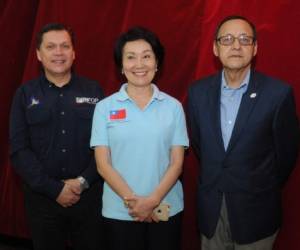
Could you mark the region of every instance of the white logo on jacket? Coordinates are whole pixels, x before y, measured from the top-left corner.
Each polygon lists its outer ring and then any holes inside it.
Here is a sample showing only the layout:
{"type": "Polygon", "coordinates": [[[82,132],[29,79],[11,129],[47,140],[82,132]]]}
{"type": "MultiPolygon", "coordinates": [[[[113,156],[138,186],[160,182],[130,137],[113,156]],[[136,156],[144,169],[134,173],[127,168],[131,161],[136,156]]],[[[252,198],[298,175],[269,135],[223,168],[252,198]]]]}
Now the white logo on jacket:
{"type": "Polygon", "coordinates": [[[31,102],[28,106],[28,108],[30,108],[36,105],[39,105],[40,103],[40,101],[34,97],[31,97],[31,102]]]}
{"type": "Polygon", "coordinates": [[[76,103],[79,104],[87,103],[88,104],[96,104],[99,100],[99,98],[83,97],[76,97],[76,103]]]}

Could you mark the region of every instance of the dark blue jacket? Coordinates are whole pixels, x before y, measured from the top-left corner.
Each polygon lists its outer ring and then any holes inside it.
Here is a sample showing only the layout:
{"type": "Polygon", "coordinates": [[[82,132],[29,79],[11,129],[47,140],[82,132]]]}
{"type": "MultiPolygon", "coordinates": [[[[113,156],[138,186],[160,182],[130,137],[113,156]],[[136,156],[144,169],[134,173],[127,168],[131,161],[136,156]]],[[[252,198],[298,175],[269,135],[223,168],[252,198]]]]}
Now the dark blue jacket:
{"type": "Polygon", "coordinates": [[[98,83],[73,74],[69,83],[61,88],[57,87],[46,79],[44,75],[21,86],[17,91],[14,98],[11,110],[10,123],[10,152],[13,165],[20,176],[34,191],[44,194],[53,199],[56,199],[63,187],[62,179],[75,178],[80,175],[84,177],[91,184],[100,177],[97,172],[93,153],[89,146],[93,112],[96,103],[103,98],[103,93],[98,83]]]}
{"type": "Polygon", "coordinates": [[[219,217],[223,194],[225,197],[232,236],[237,243],[250,243],[271,235],[277,230],[281,222],[281,188],[294,167],[298,152],[299,136],[299,128],[292,89],[280,81],[252,71],[248,89],[243,95],[234,127],[227,151],[224,149],[221,132],[220,105],[221,73],[217,74],[196,82],[189,90],[188,103],[188,115],[190,123],[192,144],[200,161],[200,172],[198,190],[198,211],[200,231],[209,238],[213,236],[219,217]]]}

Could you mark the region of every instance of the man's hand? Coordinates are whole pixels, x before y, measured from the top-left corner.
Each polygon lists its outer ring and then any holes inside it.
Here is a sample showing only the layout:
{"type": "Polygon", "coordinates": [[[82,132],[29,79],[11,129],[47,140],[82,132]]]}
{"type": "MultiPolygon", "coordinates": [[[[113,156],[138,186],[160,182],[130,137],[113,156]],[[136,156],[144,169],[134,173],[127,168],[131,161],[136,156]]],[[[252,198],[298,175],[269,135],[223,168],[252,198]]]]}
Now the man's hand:
{"type": "Polygon", "coordinates": [[[80,197],[80,186],[78,192],[78,188],[75,187],[65,182],[65,184],[60,194],[59,195],[56,200],[61,206],[65,207],[69,207],[73,205],[79,201],[80,197]]]}
{"type": "Polygon", "coordinates": [[[81,185],[79,180],[76,178],[74,179],[70,179],[64,180],[64,183],[69,185],[70,187],[71,185],[72,190],[75,194],[80,195],[82,191],[81,189],[81,185]]]}

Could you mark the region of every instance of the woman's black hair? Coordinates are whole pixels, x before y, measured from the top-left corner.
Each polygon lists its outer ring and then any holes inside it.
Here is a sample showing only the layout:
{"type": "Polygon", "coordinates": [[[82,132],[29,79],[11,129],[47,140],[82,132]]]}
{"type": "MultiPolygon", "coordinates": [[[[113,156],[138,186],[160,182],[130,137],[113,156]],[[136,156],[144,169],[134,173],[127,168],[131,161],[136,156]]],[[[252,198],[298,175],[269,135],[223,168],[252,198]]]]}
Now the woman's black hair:
{"type": "Polygon", "coordinates": [[[126,43],[132,41],[140,40],[144,40],[148,43],[150,44],[155,55],[156,60],[158,69],[159,69],[163,62],[164,56],[164,48],[159,39],[153,32],[143,27],[142,27],[137,26],[130,29],[126,32],[120,35],[120,36],[116,41],[114,49],[114,59],[116,64],[120,71],[122,70],[123,49],[126,43]]]}

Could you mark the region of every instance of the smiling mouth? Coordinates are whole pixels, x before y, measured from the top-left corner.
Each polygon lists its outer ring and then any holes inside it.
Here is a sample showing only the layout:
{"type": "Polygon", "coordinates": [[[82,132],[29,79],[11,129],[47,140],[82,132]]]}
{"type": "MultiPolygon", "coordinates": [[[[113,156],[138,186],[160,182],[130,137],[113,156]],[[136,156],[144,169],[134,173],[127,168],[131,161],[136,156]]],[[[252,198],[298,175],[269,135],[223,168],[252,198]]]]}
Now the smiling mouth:
{"type": "Polygon", "coordinates": [[[145,71],[141,72],[133,72],[134,75],[139,76],[144,76],[148,73],[145,71]]]}
{"type": "Polygon", "coordinates": [[[57,64],[63,64],[67,61],[65,60],[52,60],[52,63],[57,64]]]}

